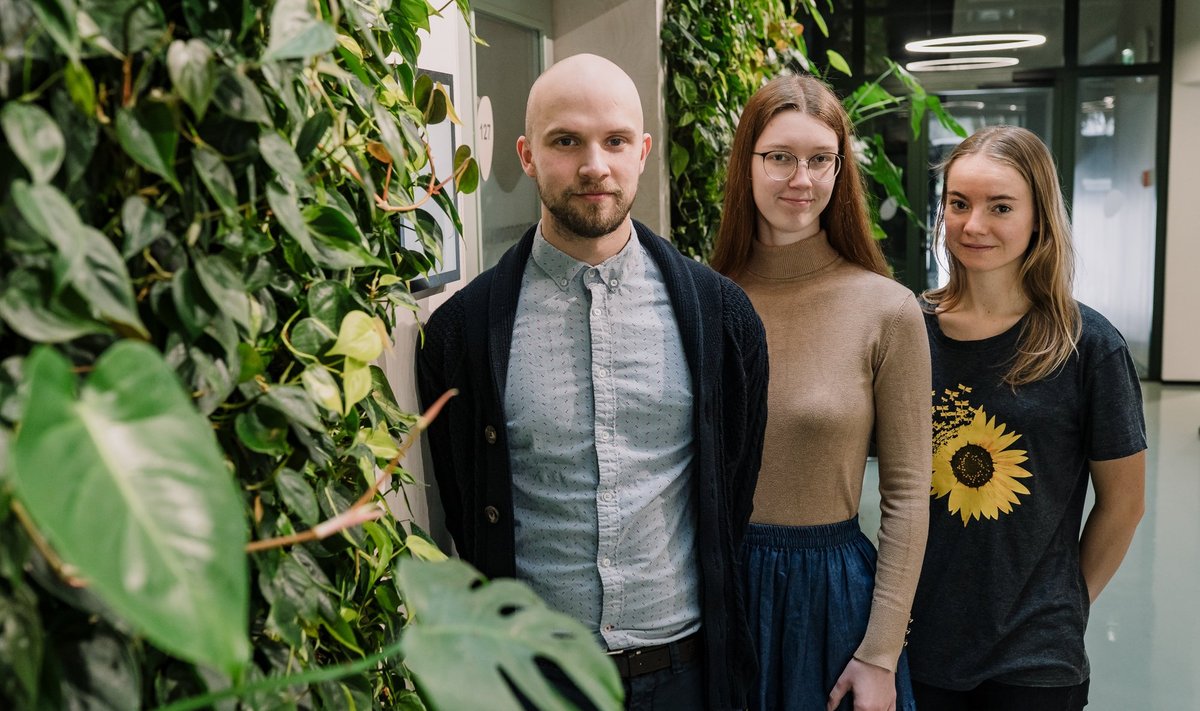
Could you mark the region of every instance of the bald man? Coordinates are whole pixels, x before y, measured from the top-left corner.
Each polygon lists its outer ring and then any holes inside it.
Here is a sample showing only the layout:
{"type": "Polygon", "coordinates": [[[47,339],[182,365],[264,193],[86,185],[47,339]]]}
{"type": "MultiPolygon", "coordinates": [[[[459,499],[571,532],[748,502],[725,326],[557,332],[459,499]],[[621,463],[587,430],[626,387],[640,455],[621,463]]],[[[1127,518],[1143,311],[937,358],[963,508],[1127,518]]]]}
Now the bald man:
{"type": "MultiPolygon", "coordinates": [[[[623,70],[601,56],[577,55],[555,64],[536,81],[528,97],[525,132],[515,143],[524,171],[535,181],[542,203],[540,221],[493,267],[458,292],[429,319],[418,360],[419,388],[427,404],[451,387],[461,391],[428,431],[434,469],[449,528],[460,554],[488,576],[524,579],[553,607],[583,622],[611,655],[623,678],[628,709],[741,709],[754,664],[735,568],[759,467],[765,417],[767,354],[762,324],[738,286],[689,258],[628,215],[653,141],[644,130],[638,90],[623,70]]],[[[560,669],[543,669],[559,691],[583,708],[590,707],[560,669]]]]}

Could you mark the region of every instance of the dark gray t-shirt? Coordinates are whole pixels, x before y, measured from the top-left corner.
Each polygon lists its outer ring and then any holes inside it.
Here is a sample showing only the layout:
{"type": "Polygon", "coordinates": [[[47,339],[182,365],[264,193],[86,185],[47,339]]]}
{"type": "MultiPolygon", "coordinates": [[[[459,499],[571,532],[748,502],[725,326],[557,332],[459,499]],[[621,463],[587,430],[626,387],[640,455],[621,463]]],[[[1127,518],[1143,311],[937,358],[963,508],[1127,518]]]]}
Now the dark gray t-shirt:
{"type": "Polygon", "coordinates": [[[914,604],[908,649],[913,679],[938,687],[966,691],[987,680],[1026,686],[1067,686],[1079,684],[1090,676],[1083,640],[1090,603],[1079,560],[1079,535],[1088,479],[1088,461],[1127,457],[1147,448],[1139,381],[1123,337],[1101,314],[1081,304],[1082,330],[1077,352],[1055,376],[1013,389],[1001,380],[1011,365],[1024,319],[1004,334],[978,341],[955,341],[941,332],[935,315],[925,315],[933,365],[933,470],[928,547],[914,604]]]}

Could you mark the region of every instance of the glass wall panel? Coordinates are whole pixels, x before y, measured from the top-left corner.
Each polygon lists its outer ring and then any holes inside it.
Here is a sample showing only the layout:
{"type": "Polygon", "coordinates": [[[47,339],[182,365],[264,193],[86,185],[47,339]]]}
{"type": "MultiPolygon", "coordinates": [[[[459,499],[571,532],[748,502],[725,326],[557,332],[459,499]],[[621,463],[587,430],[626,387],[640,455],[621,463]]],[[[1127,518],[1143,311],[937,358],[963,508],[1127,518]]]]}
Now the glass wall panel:
{"type": "MultiPolygon", "coordinates": [[[[1053,150],[1052,138],[1053,132],[1052,89],[1047,88],[996,90],[981,92],[947,92],[940,95],[944,107],[966,130],[968,135],[987,126],[1006,124],[1026,128],[1035,133],[1053,150]]],[[[958,135],[944,128],[934,118],[928,118],[929,144],[929,165],[938,166],[962,140],[958,135]]],[[[932,245],[926,251],[926,284],[931,288],[944,285],[949,275],[940,244],[932,245]]],[[[928,206],[928,224],[934,226],[943,186],[942,176],[935,170],[930,175],[931,183],[928,206]]]]}
{"type": "Polygon", "coordinates": [[[891,57],[903,65],[919,60],[962,59],[996,56],[1017,60],[1017,64],[1000,68],[959,71],[918,71],[918,77],[930,91],[959,90],[1010,83],[1028,70],[1042,70],[1064,66],[1063,44],[1065,0],[946,0],[920,2],[906,0],[886,0],[882,7],[877,3],[867,5],[865,21],[866,75],[871,76],[882,67],[881,57],[891,57]],[[1036,33],[1046,36],[1046,42],[1039,46],[964,53],[914,53],[905,49],[906,43],[925,39],[1013,33],[1036,33]]]}
{"type": "Polygon", "coordinates": [[[541,68],[540,35],[536,30],[482,13],[476,13],[477,32],[489,45],[476,47],[476,71],[477,91],[480,97],[489,97],[492,106],[495,135],[491,172],[480,188],[480,209],[482,225],[481,271],[494,265],[505,250],[517,242],[527,228],[539,219],[540,203],[533,181],[524,174],[515,147],[518,137],[523,134],[526,97],[541,68]]]}
{"type": "Polygon", "coordinates": [[[1078,61],[1080,65],[1115,64],[1138,64],[1160,61],[1160,34],[1161,0],[1080,0],[1079,35],[1079,52],[1078,61]]]}
{"type": "Polygon", "coordinates": [[[1080,79],[1075,135],[1076,159],[1072,219],[1077,253],[1076,298],[1104,314],[1123,333],[1143,377],[1148,370],[1152,316],[1157,215],[1156,152],[1158,81],[1154,76],[1080,79]]]}

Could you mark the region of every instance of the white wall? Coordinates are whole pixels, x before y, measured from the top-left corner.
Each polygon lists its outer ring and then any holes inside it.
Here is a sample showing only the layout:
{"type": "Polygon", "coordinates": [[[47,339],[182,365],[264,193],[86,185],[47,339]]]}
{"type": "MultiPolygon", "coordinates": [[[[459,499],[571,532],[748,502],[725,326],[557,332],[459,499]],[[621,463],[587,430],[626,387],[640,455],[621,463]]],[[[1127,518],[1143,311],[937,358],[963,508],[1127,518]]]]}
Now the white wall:
{"type": "MultiPolygon", "coordinates": [[[[398,310],[393,347],[378,363],[388,376],[401,409],[408,412],[420,412],[415,383],[415,352],[419,336],[419,320],[423,324],[432,312],[455,291],[476,275],[478,261],[476,253],[479,242],[477,199],[475,195],[459,195],[459,208],[465,233],[460,239],[462,280],[446,285],[440,293],[419,298],[420,308],[415,319],[398,310]]],[[[430,35],[421,32],[422,49],[418,62],[420,68],[451,74],[454,78],[454,108],[464,124],[455,131],[458,142],[474,146],[475,100],[472,77],[471,42],[465,21],[452,5],[443,12],[443,17],[432,17],[430,35]]],[[[416,479],[416,484],[405,486],[405,496],[396,496],[389,501],[398,520],[411,519],[434,536],[445,550],[449,550],[449,538],[444,529],[441,507],[437,500],[436,486],[426,464],[428,460],[423,442],[411,450],[401,464],[416,479]]]]}
{"type": "Polygon", "coordinates": [[[1196,129],[1196,116],[1200,115],[1200,34],[1195,31],[1200,25],[1200,1],[1180,0],[1176,4],[1174,73],[1172,90],[1170,147],[1171,157],[1169,174],[1165,256],[1166,262],[1164,290],[1162,379],[1166,381],[1200,381],[1200,280],[1195,273],[1200,265],[1200,217],[1196,210],[1196,196],[1200,191],[1200,133],[1196,129]]]}
{"type": "Polygon", "coordinates": [[[661,56],[659,36],[662,24],[663,0],[595,0],[588,2],[573,0],[555,0],[553,10],[553,60],[581,53],[593,53],[610,59],[630,75],[638,89],[642,103],[646,131],[652,135],[652,150],[640,182],[632,213],[634,218],[644,223],[660,235],[669,235],[670,210],[667,165],[667,144],[664,97],[665,67],[661,56]]]}

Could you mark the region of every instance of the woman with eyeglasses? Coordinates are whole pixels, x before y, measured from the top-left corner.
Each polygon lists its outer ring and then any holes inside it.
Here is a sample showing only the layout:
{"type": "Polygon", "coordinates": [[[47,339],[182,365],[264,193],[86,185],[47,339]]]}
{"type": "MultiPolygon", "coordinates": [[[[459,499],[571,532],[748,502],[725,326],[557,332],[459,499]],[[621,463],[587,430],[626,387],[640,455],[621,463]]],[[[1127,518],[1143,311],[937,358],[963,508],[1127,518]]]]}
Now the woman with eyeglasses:
{"type": "Polygon", "coordinates": [[[815,77],[785,76],[767,83],[748,102],[736,131],[729,164],[723,215],[711,265],[743,286],[766,327],[770,364],[768,415],[762,463],[743,558],[744,589],[761,671],[753,709],[798,711],[845,709],[880,711],[914,708],[903,649],[926,539],[930,462],[930,361],[922,314],[912,292],[895,281],[872,234],[848,116],[833,93],[815,77]],[[881,507],[878,553],[858,525],[858,509],[870,444],[878,452],[881,507]]]}
{"type": "Polygon", "coordinates": [[[934,377],[934,444],[928,548],[914,606],[910,651],[916,696],[922,711],[1077,711],[1087,704],[1090,672],[1084,641],[1090,606],[1119,567],[1143,512],[1146,438],[1138,375],[1123,337],[1103,316],[1072,298],[1073,256],[1071,229],[1052,155],[1035,133],[1015,126],[995,126],[981,129],[956,147],[941,167],[945,178],[936,229],[949,265],[949,283],[924,295],[934,377]],[[1090,481],[1096,503],[1083,518],[1090,481]]]}

